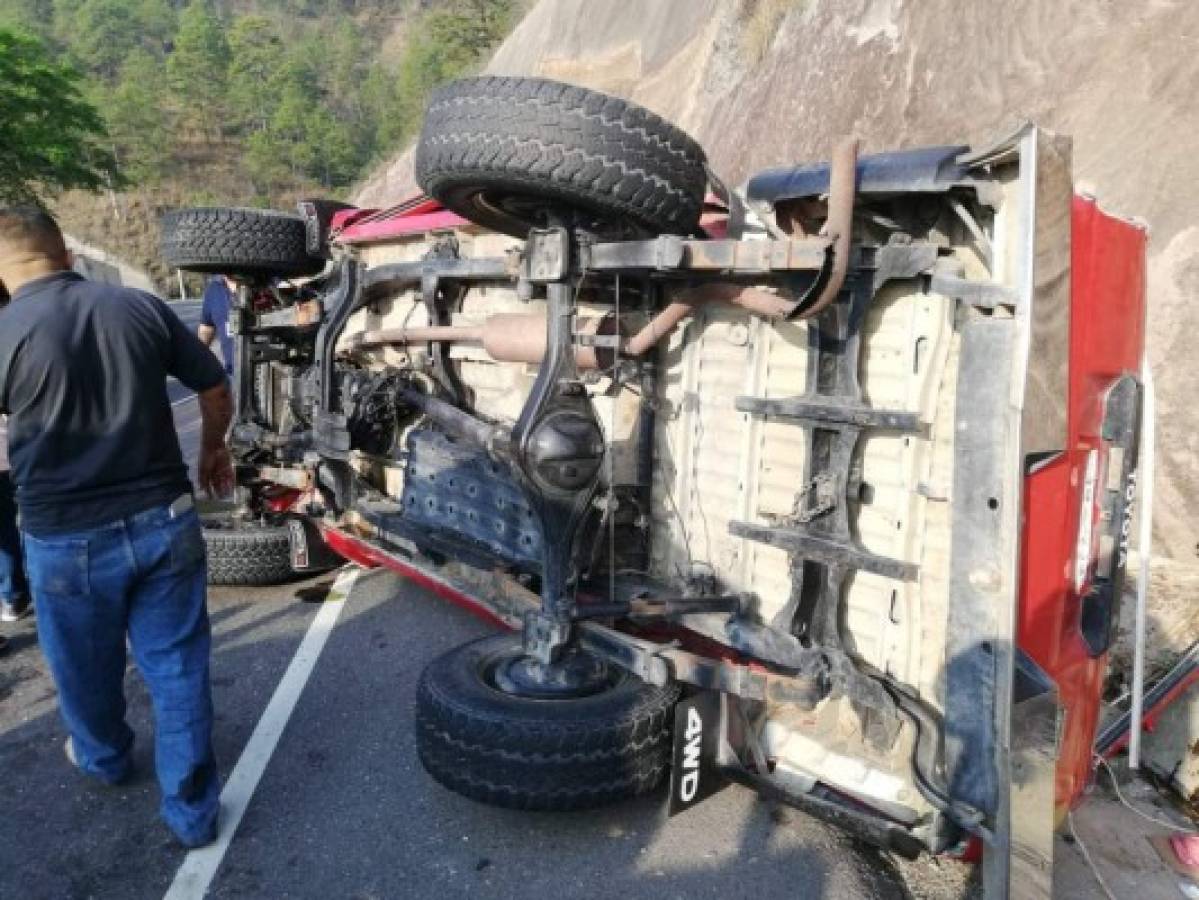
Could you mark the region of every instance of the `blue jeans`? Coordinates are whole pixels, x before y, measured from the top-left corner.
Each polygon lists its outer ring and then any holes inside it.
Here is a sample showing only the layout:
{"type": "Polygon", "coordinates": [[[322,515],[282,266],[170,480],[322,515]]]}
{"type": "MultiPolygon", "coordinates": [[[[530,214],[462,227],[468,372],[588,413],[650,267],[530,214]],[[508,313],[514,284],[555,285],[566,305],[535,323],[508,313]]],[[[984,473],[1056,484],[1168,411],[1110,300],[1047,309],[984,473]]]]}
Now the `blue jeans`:
{"type": "Polygon", "coordinates": [[[1,471],[0,476],[0,600],[9,603],[15,603],[21,600],[27,595],[28,589],[22,558],[21,540],[17,525],[17,509],[15,501],[14,486],[9,471],[1,471]]]}
{"type": "Polygon", "coordinates": [[[49,536],[24,535],[27,566],[38,617],[39,640],[57,686],[61,711],[81,770],[110,784],[122,781],[130,773],[133,732],[126,723],[123,681],[126,665],[126,633],[136,662],[152,697],[156,727],[156,770],[162,793],[161,816],[181,840],[191,845],[213,836],[220,788],[211,742],[213,715],[209,680],[210,630],[206,607],[206,565],[201,525],[193,508],[173,517],[169,507],[159,507],[93,529],[49,536]]]}

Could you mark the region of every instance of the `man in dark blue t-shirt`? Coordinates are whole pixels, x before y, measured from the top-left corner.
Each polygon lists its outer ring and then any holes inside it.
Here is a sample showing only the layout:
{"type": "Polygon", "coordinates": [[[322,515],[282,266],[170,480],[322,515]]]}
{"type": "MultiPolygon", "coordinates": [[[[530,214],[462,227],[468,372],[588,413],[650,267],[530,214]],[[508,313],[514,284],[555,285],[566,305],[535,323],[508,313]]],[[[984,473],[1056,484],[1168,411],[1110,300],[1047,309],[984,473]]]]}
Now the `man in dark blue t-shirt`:
{"type": "Polygon", "coordinates": [[[202,301],[201,322],[197,330],[198,337],[207,346],[211,346],[214,337],[219,340],[222,361],[227,375],[233,374],[234,347],[233,339],[229,327],[229,315],[236,283],[224,276],[213,276],[206,284],[202,301]]]}
{"type": "Polygon", "coordinates": [[[86,775],[115,784],[131,774],[133,734],[125,720],[126,637],[152,698],[156,725],[156,772],[162,792],[161,815],[181,843],[193,848],[214,841],[220,787],[211,742],[213,715],[209,677],[210,629],[206,608],[204,541],[173,421],[165,380],[171,375],[197,393],[202,417],[199,485],[211,493],[226,494],[233,486],[232,463],[224,440],[233,411],[228,382],[218,361],[157,296],[88,281],[71,271],[61,232],[50,215],[34,207],[0,208],[0,279],[12,296],[0,315],[0,412],[8,415],[9,457],[20,513],[27,573],[37,613],[39,641],[57,687],[60,710],[68,731],[66,757],[86,775]]]}

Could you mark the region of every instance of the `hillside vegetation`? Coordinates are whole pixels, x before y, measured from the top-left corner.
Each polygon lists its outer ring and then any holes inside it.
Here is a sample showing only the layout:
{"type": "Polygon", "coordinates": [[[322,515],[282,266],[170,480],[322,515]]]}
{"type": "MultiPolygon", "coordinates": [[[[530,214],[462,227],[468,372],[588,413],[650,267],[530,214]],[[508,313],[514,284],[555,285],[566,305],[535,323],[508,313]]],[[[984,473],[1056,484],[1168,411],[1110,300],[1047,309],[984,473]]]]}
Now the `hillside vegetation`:
{"type": "Polygon", "coordinates": [[[119,166],[118,190],[98,197],[74,193],[51,199],[68,230],[146,269],[165,284],[167,273],[156,259],[156,218],[162,208],[190,204],[286,206],[301,195],[339,196],[385,154],[409,139],[419,126],[426,95],[437,84],[473,69],[507,32],[522,10],[520,0],[239,0],[229,2],[154,0],[0,0],[0,26],[33,35],[81,73],[82,94],[98,109],[106,127],[105,143],[119,166]]]}

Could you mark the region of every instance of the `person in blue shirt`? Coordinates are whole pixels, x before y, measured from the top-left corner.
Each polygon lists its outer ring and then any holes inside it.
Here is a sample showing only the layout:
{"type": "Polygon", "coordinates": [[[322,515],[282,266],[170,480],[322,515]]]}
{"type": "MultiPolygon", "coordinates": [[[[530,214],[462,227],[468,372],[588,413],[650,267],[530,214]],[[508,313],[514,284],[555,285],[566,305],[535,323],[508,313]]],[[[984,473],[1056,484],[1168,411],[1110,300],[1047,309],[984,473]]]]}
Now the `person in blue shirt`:
{"type": "Polygon", "coordinates": [[[197,334],[202,343],[211,348],[214,337],[219,339],[220,354],[226,373],[231,376],[233,372],[234,348],[233,338],[229,326],[229,315],[236,284],[233,280],[225,276],[218,275],[210,278],[205,287],[202,300],[201,323],[197,329],[197,334]]]}

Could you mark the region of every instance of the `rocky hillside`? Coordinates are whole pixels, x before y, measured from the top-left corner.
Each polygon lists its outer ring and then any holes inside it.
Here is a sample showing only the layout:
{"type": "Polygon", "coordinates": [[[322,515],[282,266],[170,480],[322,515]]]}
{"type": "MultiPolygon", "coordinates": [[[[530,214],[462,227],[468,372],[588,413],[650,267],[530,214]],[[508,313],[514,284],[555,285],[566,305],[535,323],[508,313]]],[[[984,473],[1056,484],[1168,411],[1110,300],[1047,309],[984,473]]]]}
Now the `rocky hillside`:
{"type": "MultiPolygon", "coordinates": [[[[716,170],[733,182],[769,165],[824,158],[837,138],[854,133],[863,139],[865,151],[930,143],[983,142],[1028,119],[1073,136],[1075,176],[1111,210],[1143,219],[1151,226],[1151,355],[1159,396],[1157,548],[1181,561],[1195,560],[1199,541],[1199,432],[1190,400],[1199,393],[1199,375],[1185,344],[1199,326],[1199,161],[1193,151],[1193,135],[1199,132],[1199,5],[1185,0],[1146,0],[1118,5],[1102,0],[1014,0],[1001,4],[922,0],[663,0],[638,5],[636,16],[623,0],[541,0],[497,51],[487,70],[499,74],[536,74],[571,81],[632,98],[685,127],[705,145],[716,170]]],[[[372,205],[394,201],[412,188],[410,155],[402,153],[365,183],[357,198],[372,205]]]]}
{"type": "Polygon", "coordinates": [[[157,255],[157,222],[162,211],[182,205],[289,206],[300,196],[340,196],[394,146],[406,141],[420,126],[427,94],[435,85],[478,68],[524,10],[524,0],[140,0],[0,0],[0,34],[13,33],[47,56],[63,62],[77,73],[75,87],[104,124],[103,184],[113,189],[101,194],[45,195],[69,231],[152,273],[162,288],[174,283],[157,255]]]}

